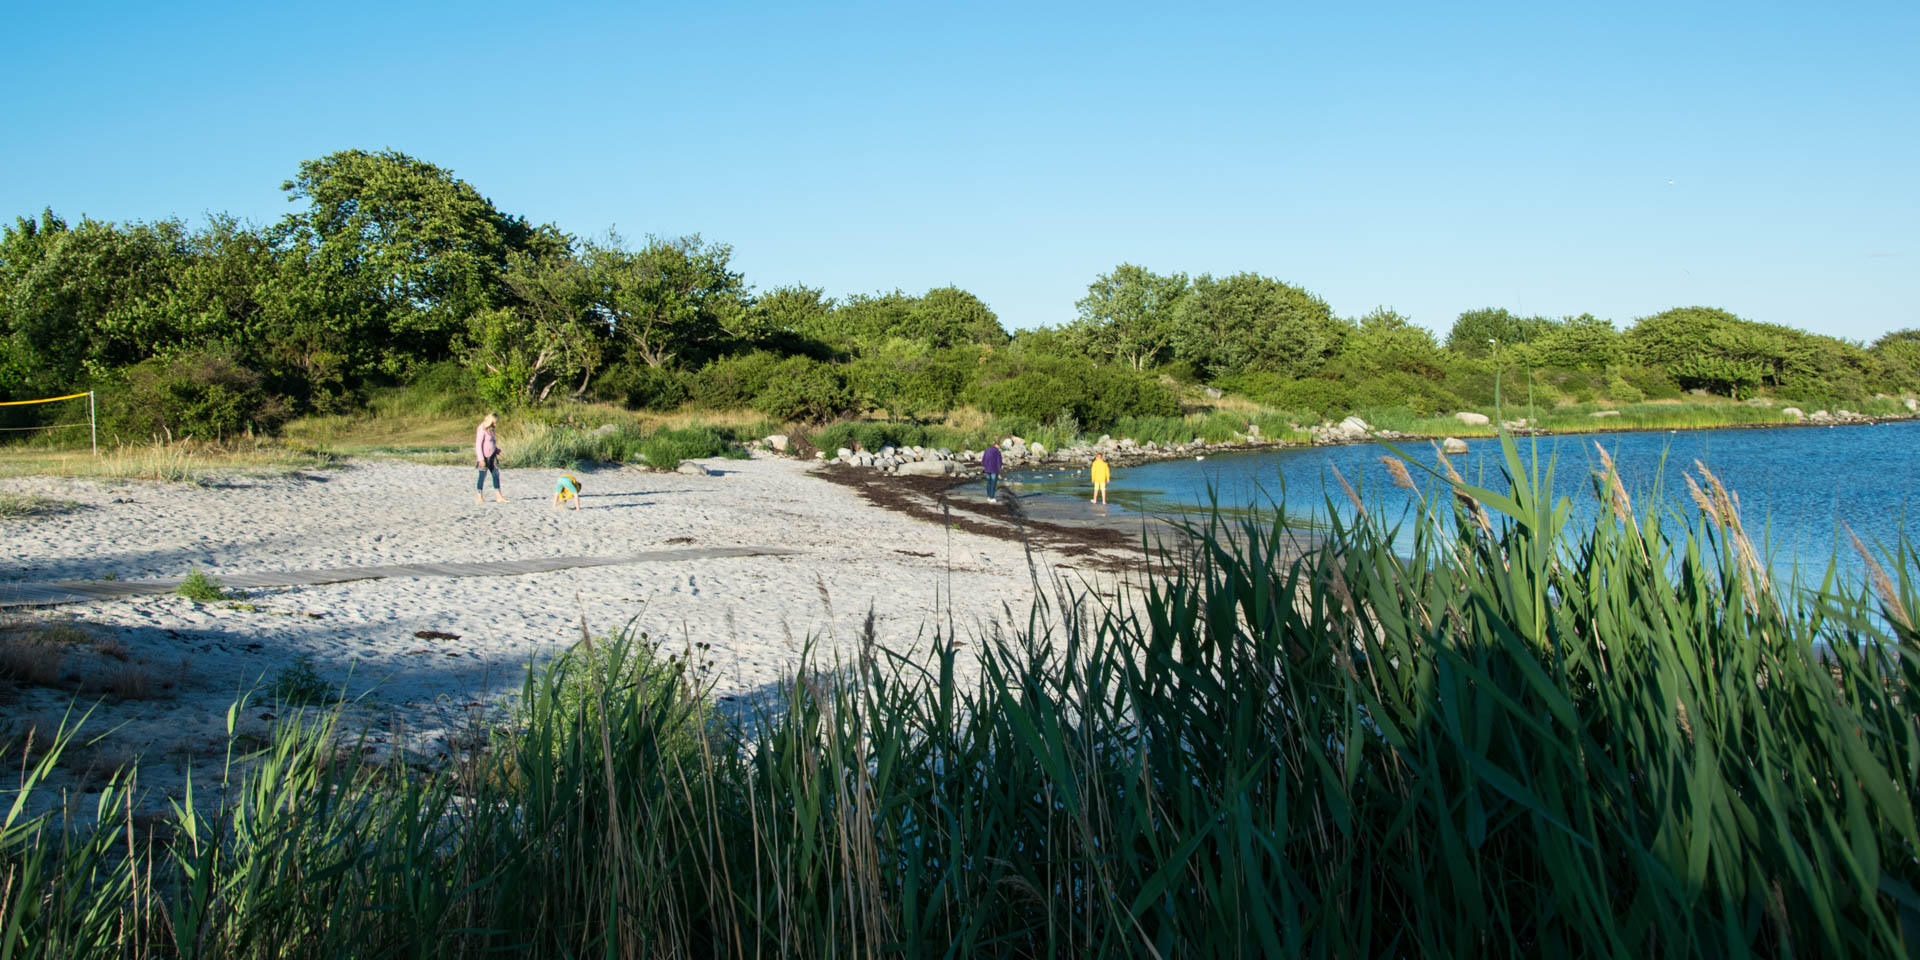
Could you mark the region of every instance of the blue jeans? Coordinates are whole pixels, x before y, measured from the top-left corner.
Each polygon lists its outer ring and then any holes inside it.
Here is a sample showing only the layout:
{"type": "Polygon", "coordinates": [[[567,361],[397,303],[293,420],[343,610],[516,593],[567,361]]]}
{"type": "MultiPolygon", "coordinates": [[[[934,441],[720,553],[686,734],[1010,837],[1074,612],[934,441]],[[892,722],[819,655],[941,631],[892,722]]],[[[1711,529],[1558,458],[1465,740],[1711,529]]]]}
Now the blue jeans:
{"type": "Polygon", "coordinates": [[[498,491],[500,487],[499,473],[497,463],[499,453],[496,451],[480,465],[476,483],[476,492],[483,490],[487,477],[491,474],[494,490],[498,491]]]}
{"type": "Polygon", "coordinates": [[[986,473],[987,494],[990,500],[997,497],[997,490],[999,479],[999,473],[986,473]]]}

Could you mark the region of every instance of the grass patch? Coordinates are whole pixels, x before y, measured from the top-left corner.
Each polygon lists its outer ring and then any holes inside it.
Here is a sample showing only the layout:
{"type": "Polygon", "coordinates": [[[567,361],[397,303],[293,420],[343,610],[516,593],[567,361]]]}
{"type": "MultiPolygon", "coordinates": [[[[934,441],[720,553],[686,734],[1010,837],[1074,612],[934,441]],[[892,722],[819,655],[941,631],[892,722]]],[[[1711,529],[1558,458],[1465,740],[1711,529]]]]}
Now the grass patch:
{"type": "Polygon", "coordinates": [[[271,686],[272,695],[279,703],[289,705],[321,705],[333,703],[339,699],[334,688],[320,676],[310,656],[303,655],[277,673],[271,686]]]}
{"type": "Polygon", "coordinates": [[[34,495],[0,491],[0,520],[17,519],[30,517],[54,515],[73,511],[78,509],[80,505],[74,502],[58,500],[34,495]]]}
{"type": "Polygon", "coordinates": [[[233,599],[222,587],[217,579],[196,568],[190,571],[175,590],[176,594],[197,603],[211,603],[233,599]]]}
{"type": "Polygon", "coordinates": [[[0,449],[0,477],[48,476],[119,480],[142,480],[168,482],[200,482],[214,476],[235,474],[270,475],[337,467],[339,458],[325,452],[294,447],[271,440],[227,445],[188,443],[123,446],[102,450],[98,457],[85,448],[64,450],[22,446],[0,449]]]}

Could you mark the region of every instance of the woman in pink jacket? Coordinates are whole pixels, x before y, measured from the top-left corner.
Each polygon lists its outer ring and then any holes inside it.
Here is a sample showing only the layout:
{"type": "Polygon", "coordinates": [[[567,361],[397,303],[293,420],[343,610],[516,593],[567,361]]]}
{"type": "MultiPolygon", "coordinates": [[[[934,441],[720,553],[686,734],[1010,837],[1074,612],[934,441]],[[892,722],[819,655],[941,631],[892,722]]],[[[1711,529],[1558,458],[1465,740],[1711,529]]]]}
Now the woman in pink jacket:
{"type": "Polygon", "coordinates": [[[479,471],[476,482],[476,502],[484,502],[483,490],[487,477],[491,472],[496,502],[506,502],[500,491],[500,481],[497,463],[500,453],[495,432],[497,416],[489,412],[478,425],[475,436],[475,453],[479,471]]]}

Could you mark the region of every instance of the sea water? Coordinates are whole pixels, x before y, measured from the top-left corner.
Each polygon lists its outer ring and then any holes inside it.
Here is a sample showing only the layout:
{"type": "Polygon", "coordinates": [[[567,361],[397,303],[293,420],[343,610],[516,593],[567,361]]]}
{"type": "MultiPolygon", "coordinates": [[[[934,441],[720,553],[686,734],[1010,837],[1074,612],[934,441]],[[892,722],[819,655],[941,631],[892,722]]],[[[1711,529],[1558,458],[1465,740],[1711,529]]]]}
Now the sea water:
{"type": "MultiPolygon", "coordinates": [[[[1516,438],[1519,455],[1528,471],[1555,466],[1555,495],[1570,498],[1575,528],[1590,522],[1604,506],[1594,495],[1592,476],[1602,469],[1596,445],[1609,451],[1638,510],[1657,508],[1693,524],[1699,522],[1681,474],[1690,472],[1705,486],[1695,462],[1703,463],[1739,499],[1745,528],[1778,573],[1816,581],[1832,560],[1851,584],[1858,585],[1864,568],[1841,525],[1849,526],[1890,571],[1894,569],[1877,548],[1897,546],[1920,490],[1920,421],[1870,425],[1613,433],[1516,438]]],[[[1035,509],[1055,518],[1191,515],[1216,502],[1228,512],[1270,511],[1283,504],[1291,524],[1324,524],[1329,510],[1350,519],[1354,510],[1334,474],[1344,477],[1376,515],[1392,520],[1407,516],[1417,492],[1393,486],[1380,458],[1404,454],[1421,494],[1433,496],[1435,456],[1430,440],[1219,453],[1116,469],[1109,490],[1110,507],[1090,504],[1091,488],[1084,465],[1035,468],[1010,474],[1014,489],[1035,509]]],[[[1469,483],[1505,492],[1498,439],[1472,438],[1467,453],[1449,458],[1469,483]]]]}

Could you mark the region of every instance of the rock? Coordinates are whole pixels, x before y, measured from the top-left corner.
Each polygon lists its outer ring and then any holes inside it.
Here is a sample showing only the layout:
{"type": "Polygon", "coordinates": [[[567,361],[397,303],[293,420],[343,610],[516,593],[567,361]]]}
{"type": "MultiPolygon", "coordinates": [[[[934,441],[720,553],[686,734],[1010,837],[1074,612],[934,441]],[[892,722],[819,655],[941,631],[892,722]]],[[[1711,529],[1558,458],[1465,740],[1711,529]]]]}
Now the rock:
{"type": "Polygon", "coordinates": [[[610,423],[603,424],[594,430],[591,435],[597,437],[610,435],[616,431],[615,425],[610,423]]]}
{"type": "Polygon", "coordinates": [[[1852,411],[1844,409],[1840,409],[1835,412],[1835,417],[1840,420],[1849,420],[1857,418],[1858,415],[1852,411]]]}
{"type": "Polygon", "coordinates": [[[697,475],[704,476],[709,475],[710,471],[705,467],[700,464],[689,461],[683,461],[676,469],[676,473],[691,475],[697,475]]]}
{"type": "Polygon", "coordinates": [[[1763,397],[1754,397],[1745,402],[1748,406],[1759,407],[1772,407],[1774,402],[1772,399],[1763,397]]]}
{"type": "Polygon", "coordinates": [[[853,457],[853,451],[845,447],[841,447],[836,450],[836,457],[844,461],[853,457]]]}
{"type": "Polygon", "coordinates": [[[1219,399],[1223,397],[1223,392],[1216,388],[1210,386],[1206,386],[1202,388],[1205,395],[1212,399],[1219,399]]]}
{"type": "Polygon", "coordinates": [[[1131,438],[1123,438],[1118,442],[1118,446],[1122,449],[1133,449],[1139,445],[1131,438]]]}
{"type": "Polygon", "coordinates": [[[1817,423],[1830,423],[1834,421],[1834,418],[1830,412],[1824,409],[1818,409],[1808,416],[1808,420],[1817,423]]]}
{"type": "Polygon", "coordinates": [[[814,457],[817,460],[823,460],[827,457],[824,451],[816,450],[814,457]]]}
{"type": "Polygon", "coordinates": [[[769,447],[775,451],[783,453],[787,451],[790,441],[789,436],[784,434],[775,434],[764,438],[769,447]]]}
{"type": "Polygon", "coordinates": [[[878,455],[882,457],[891,457],[895,456],[897,452],[896,448],[891,445],[885,445],[878,451],[878,455]]]}
{"type": "Polygon", "coordinates": [[[928,460],[903,464],[897,468],[897,474],[901,476],[943,476],[952,474],[954,470],[954,462],[939,460],[928,460]]]}
{"type": "Polygon", "coordinates": [[[1590,416],[1595,418],[1614,417],[1620,416],[1621,412],[1617,410],[1601,410],[1593,412],[1590,416]]]}
{"type": "Polygon", "coordinates": [[[1152,452],[1159,450],[1157,442],[1150,440],[1140,448],[1145,451],[1152,452]]]}
{"type": "Polygon", "coordinates": [[[1491,423],[1491,419],[1486,415],[1470,411],[1461,411],[1454,414],[1455,419],[1466,425],[1487,425],[1491,423]]]}
{"type": "Polygon", "coordinates": [[[1246,435],[1251,438],[1256,438],[1260,437],[1261,433],[1259,426],[1254,423],[1249,423],[1246,429],[1246,435]]]}
{"type": "Polygon", "coordinates": [[[1204,447],[1205,443],[1204,438],[1196,437],[1191,441],[1190,446],[1196,448],[1204,447]]]}
{"type": "Polygon", "coordinates": [[[1043,443],[1036,441],[1030,445],[1030,450],[1033,455],[1037,457],[1043,457],[1047,455],[1048,450],[1043,443]]]}
{"type": "Polygon", "coordinates": [[[1113,438],[1107,434],[1102,434],[1095,445],[1105,447],[1111,447],[1113,443],[1113,438]]]}
{"type": "Polygon", "coordinates": [[[1451,455],[1468,453],[1469,448],[1467,441],[1454,437],[1447,437],[1442,442],[1441,446],[1442,452],[1451,455]]]}
{"type": "Polygon", "coordinates": [[[1904,400],[1904,407],[1911,413],[1920,413],[1920,399],[1909,397],[1904,400]]]}
{"type": "Polygon", "coordinates": [[[876,462],[874,457],[870,454],[863,451],[857,454],[854,459],[857,464],[862,467],[872,467],[876,462]]]}
{"type": "Polygon", "coordinates": [[[1782,409],[1781,413],[1791,419],[1796,421],[1804,419],[1806,415],[1801,409],[1797,407],[1790,406],[1782,409]]]}

